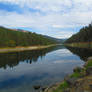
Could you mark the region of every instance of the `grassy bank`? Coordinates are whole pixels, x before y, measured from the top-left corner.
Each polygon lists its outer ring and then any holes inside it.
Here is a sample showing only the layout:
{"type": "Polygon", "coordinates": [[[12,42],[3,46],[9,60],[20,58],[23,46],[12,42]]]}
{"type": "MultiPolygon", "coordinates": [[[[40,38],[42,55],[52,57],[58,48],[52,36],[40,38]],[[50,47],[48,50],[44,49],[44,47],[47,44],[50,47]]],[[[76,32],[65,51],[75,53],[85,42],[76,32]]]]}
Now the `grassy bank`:
{"type": "Polygon", "coordinates": [[[78,43],[70,43],[65,44],[63,45],[73,47],[84,48],[92,48],[92,42],[82,42],[78,43]]]}
{"type": "Polygon", "coordinates": [[[33,46],[21,47],[16,47],[12,48],[10,47],[4,48],[0,48],[0,53],[4,53],[13,52],[21,51],[30,50],[34,50],[41,49],[48,48],[52,46],[56,46],[58,44],[51,44],[53,45],[40,46],[33,46]]]}
{"type": "Polygon", "coordinates": [[[63,82],[60,83],[56,85],[51,86],[53,87],[47,88],[49,89],[44,92],[92,92],[92,57],[90,58],[89,58],[85,65],[81,68],[82,67],[77,67],[73,70],[74,72],[74,73],[66,77],[63,82]]]}

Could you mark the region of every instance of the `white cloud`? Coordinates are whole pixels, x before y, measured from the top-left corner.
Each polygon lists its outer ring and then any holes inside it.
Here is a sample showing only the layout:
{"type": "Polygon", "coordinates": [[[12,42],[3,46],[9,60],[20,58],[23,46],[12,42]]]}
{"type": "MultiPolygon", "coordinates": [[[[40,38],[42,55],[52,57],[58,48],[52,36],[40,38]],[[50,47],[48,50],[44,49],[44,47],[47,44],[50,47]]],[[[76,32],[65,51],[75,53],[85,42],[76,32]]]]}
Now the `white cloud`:
{"type": "Polygon", "coordinates": [[[68,38],[72,36],[75,32],[71,31],[66,31],[68,30],[64,31],[66,30],[61,30],[59,33],[59,31],[54,34],[50,35],[53,37],[60,38],[68,38]]]}
{"type": "Polygon", "coordinates": [[[40,30],[46,30],[44,31],[49,32],[51,30],[57,30],[61,28],[61,31],[60,30],[59,34],[53,34],[53,36],[60,38],[69,37],[75,32],[68,32],[68,28],[73,28],[87,25],[91,22],[92,18],[92,0],[0,0],[0,2],[8,3],[12,4],[16,4],[20,6],[21,7],[27,6],[27,8],[30,8],[35,9],[41,11],[39,12],[31,12],[27,10],[25,10],[23,14],[19,14],[16,12],[10,12],[2,10],[0,10],[0,25],[3,25],[7,27],[25,27],[34,28],[40,30]],[[62,28],[66,28],[67,30],[67,32],[65,32],[62,28]]]}
{"type": "MultiPolygon", "coordinates": [[[[77,24],[75,25],[76,24],[72,25],[68,25],[70,24],[64,25],[55,25],[57,24],[51,26],[54,28],[70,28],[79,27],[83,26],[83,24],[77,24]]],[[[84,24],[84,26],[85,25],[87,24],[84,24]]]]}

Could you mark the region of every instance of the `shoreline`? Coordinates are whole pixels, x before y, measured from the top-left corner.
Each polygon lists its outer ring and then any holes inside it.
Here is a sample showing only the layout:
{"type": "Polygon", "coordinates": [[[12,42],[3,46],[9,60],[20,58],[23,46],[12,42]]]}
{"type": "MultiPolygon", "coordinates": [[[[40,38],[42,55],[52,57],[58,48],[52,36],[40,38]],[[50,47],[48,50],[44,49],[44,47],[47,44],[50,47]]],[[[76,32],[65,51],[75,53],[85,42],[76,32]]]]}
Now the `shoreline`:
{"type": "Polygon", "coordinates": [[[87,48],[92,49],[92,42],[78,42],[74,43],[66,43],[63,45],[70,47],[83,48],[87,48]]]}
{"type": "Polygon", "coordinates": [[[59,44],[51,44],[53,45],[41,46],[33,46],[21,47],[16,47],[12,48],[14,47],[1,48],[0,49],[0,53],[4,53],[13,52],[21,51],[32,50],[36,50],[48,48],[54,46],[61,45],[59,44]]]}
{"type": "Polygon", "coordinates": [[[72,74],[65,77],[64,76],[64,80],[53,85],[46,88],[44,92],[92,92],[92,57],[89,57],[87,61],[83,66],[84,67],[76,67],[73,69],[73,73],[72,74]]]}

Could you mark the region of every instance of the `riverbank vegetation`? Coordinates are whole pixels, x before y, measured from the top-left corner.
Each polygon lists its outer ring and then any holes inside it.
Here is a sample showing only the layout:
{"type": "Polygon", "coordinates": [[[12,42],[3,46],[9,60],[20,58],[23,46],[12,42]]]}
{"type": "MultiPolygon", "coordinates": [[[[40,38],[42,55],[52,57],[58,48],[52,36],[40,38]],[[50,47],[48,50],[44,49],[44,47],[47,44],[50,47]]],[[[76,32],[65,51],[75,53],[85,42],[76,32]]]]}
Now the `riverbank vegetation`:
{"type": "Polygon", "coordinates": [[[25,46],[32,46],[45,45],[56,44],[56,42],[55,41],[45,37],[45,36],[38,34],[26,31],[22,31],[21,29],[21,31],[16,29],[10,29],[2,27],[0,27],[0,48],[8,47],[12,47],[25,46]]]}
{"type": "Polygon", "coordinates": [[[73,47],[84,48],[92,48],[92,42],[76,42],[78,43],[74,42],[76,43],[66,43],[65,46],[73,47]]]}

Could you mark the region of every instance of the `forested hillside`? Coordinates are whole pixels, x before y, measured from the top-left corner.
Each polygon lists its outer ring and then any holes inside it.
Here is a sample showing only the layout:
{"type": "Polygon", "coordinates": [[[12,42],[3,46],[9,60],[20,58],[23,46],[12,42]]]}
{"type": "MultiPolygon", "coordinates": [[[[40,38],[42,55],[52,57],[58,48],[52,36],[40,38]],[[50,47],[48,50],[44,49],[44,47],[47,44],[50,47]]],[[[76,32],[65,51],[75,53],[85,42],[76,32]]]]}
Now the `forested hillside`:
{"type": "Polygon", "coordinates": [[[70,43],[83,42],[92,42],[92,24],[89,24],[89,26],[84,27],[76,34],[69,38],[66,42],[66,43],[70,43]]]}
{"type": "Polygon", "coordinates": [[[47,38],[42,35],[39,35],[35,33],[29,32],[22,32],[17,30],[9,29],[2,27],[0,27],[0,47],[10,47],[23,46],[27,46],[42,45],[47,45],[57,43],[55,41],[47,38]]]}

